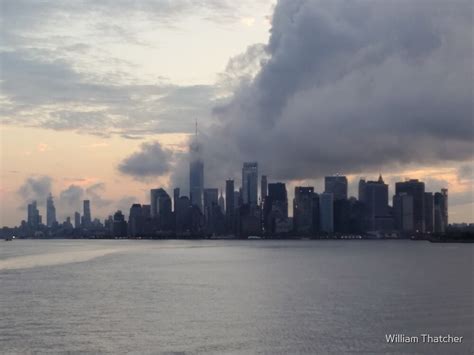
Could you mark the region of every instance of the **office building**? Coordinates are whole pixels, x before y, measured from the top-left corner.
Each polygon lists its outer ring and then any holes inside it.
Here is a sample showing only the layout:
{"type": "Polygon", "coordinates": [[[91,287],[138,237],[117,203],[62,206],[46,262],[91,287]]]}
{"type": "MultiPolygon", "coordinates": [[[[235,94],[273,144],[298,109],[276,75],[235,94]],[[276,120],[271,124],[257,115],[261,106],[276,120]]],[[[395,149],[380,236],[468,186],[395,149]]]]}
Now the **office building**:
{"type": "Polygon", "coordinates": [[[46,214],[47,226],[52,228],[53,224],[57,223],[56,214],[56,209],[55,207],[53,198],[51,193],[50,193],[47,199],[46,206],[46,214]]]}
{"type": "Polygon", "coordinates": [[[248,204],[253,207],[258,205],[258,166],[257,162],[244,162],[242,170],[242,200],[243,204],[248,204]]]}
{"type": "Polygon", "coordinates": [[[91,214],[90,201],[88,200],[84,200],[83,203],[83,211],[82,222],[82,226],[87,228],[88,227],[91,225],[92,219],[91,214]]]}
{"type": "Polygon", "coordinates": [[[416,231],[415,228],[415,215],[414,208],[415,204],[414,202],[415,198],[411,195],[405,192],[397,193],[393,198],[393,209],[395,224],[395,228],[403,234],[410,234],[416,231]]]}
{"type": "Polygon", "coordinates": [[[202,213],[203,211],[203,202],[204,180],[204,163],[202,157],[202,148],[201,144],[198,140],[197,131],[197,123],[196,128],[195,136],[190,146],[189,181],[189,188],[190,198],[191,204],[197,206],[202,213]]]}
{"type": "Polygon", "coordinates": [[[300,235],[307,235],[313,232],[314,202],[314,187],[303,187],[299,186],[295,187],[295,191],[293,203],[293,226],[296,233],[300,235]]]}
{"type": "Polygon", "coordinates": [[[433,233],[434,231],[434,197],[432,192],[425,192],[424,195],[424,218],[425,232],[428,233],[433,233]]]}
{"type": "Polygon", "coordinates": [[[37,207],[37,201],[32,201],[32,203],[28,204],[27,209],[27,222],[30,227],[34,229],[38,227],[42,222],[42,220],[41,216],[37,207]]]}
{"type": "Polygon", "coordinates": [[[80,213],[76,211],[74,214],[74,227],[76,228],[80,228],[81,226],[81,217],[80,213]]]}
{"type": "Polygon", "coordinates": [[[359,182],[359,200],[364,204],[365,212],[365,228],[370,231],[379,231],[388,230],[394,226],[387,225],[386,221],[389,219],[388,192],[388,185],[384,183],[382,176],[380,175],[378,181],[366,181],[362,178],[359,182]]]}
{"type": "Polygon", "coordinates": [[[263,205],[268,193],[267,190],[267,184],[268,186],[267,177],[266,175],[262,175],[261,178],[261,205],[262,203],[263,205]]]}
{"type": "Polygon", "coordinates": [[[332,234],[334,231],[334,194],[325,192],[319,195],[319,197],[320,231],[327,234],[332,234]]]}
{"type": "Polygon", "coordinates": [[[413,197],[413,203],[414,233],[424,233],[425,229],[424,222],[424,199],[425,187],[424,183],[415,179],[402,182],[397,182],[395,186],[396,189],[395,194],[398,195],[404,193],[413,197]]]}
{"type": "Polygon", "coordinates": [[[333,176],[325,176],[325,193],[329,193],[333,194],[333,200],[348,199],[348,182],[346,176],[338,175],[333,176]]]}

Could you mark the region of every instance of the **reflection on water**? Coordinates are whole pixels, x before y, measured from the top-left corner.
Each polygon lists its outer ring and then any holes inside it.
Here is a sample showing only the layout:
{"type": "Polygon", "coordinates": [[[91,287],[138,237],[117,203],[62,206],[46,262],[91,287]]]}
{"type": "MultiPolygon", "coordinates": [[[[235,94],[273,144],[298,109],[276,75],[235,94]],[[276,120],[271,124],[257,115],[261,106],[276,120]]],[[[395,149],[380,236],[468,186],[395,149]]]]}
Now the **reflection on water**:
{"type": "Polygon", "coordinates": [[[472,353],[473,313],[473,245],[448,245],[406,241],[180,241],[18,240],[0,245],[0,353],[90,352],[127,353],[185,352],[196,353],[360,353],[427,353],[431,354],[472,353]],[[410,336],[428,333],[435,335],[447,334],[466,337],[462,344],[437,345],[421,344],[386,344],[386,333],[400,333],[410,336]]]}

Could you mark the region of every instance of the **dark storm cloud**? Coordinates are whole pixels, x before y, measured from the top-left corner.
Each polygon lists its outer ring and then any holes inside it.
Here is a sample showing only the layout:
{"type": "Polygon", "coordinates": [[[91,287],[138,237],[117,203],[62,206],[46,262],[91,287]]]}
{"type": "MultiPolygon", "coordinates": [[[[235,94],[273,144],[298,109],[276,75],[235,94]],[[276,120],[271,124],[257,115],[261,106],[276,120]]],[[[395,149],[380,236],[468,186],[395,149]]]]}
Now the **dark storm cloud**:
{"type": "Polygon", "coordinates": [[[27,178],[23,184],[22,184],[17,192],[22,199],[23,204],[29,203],[36,200],[39,205],[44,204],[47,197],[51,190],[52,178],[48,176],[33,176],[27,178]]]}
{"type": "Polygon", "coordinates": [[[139,152],[134,153],[121,162],[118,167],[119,171],[125,174],[130,175],[138,179],[148,178],[148,177],[164,175],[170,170],[170,161],[172,157],[172,152],[162,148],[159,142],[154,142],[152,143],[143,143],[139,152]]]}
{"type": "Polygon", "coordinates": [[[263,171],[278,179],[316,178],[334,172],[353,173],[407,163],[431,164],[451,160],[464,160],[472,158],[473,81],[472,1],[307,1],[281,0],[276,7],[272,22],[271,38],[266,48],[269,57],[253,81],[239,88],[230,102],[214,109],[218,122],[208,133],[209,139],[205,139],[205,161],[226,173],[219,175],[219,170],[212,171],[211,179],[221,182],[228,170],[226,166],[240,167],[242,160],[258,160],[263,171]]]}

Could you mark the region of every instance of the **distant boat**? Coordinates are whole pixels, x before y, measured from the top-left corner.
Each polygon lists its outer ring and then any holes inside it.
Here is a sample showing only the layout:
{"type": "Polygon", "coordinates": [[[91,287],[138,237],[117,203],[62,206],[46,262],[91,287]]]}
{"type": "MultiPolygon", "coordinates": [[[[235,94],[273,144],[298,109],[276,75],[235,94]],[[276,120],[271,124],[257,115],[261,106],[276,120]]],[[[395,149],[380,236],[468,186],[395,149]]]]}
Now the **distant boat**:
{"type": "Polygon", "coordinates": [[[14,237],[16,236],[11,236],[13,237],[7,237],[6,236],[5,241],[11,241],[16,238],[14,237]]]}

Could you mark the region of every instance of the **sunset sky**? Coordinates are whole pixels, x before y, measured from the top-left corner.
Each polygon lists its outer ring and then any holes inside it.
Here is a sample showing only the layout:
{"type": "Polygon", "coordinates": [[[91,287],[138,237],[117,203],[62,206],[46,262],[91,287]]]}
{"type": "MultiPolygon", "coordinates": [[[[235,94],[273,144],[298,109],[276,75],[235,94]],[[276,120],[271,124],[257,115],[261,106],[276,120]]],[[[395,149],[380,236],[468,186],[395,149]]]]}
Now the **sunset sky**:
{"type": "Polygon", "coordinates": [[[165,187],[170,194],[176,185],[188,194],[187,144],[197,118],[204,151],[205,186],[224,189],[225,178],[235,178],[239,187],[242,161],[258,160],[260,172],[269,175],[269,181],[285,181],[291,196],[295,185],[312,185],[322,192],[322,176],[337,173],[348,175],[351,195],[357,196],[358,178],[376,179],[381,172],[393,193],[394,183],[411,177],[424,180],[427,192],[449,188],[449,222],[474,222],[473,169],[473,5],[471,1],[325,1],[283,0],[279,1],[173,0],[140,1],[110,0],[52,1],[0,0],[0,130],[1,148],[0,225],[17,226],[26,216],[26,204],[35,198],[45,219],[45,197],[52,191],[60,221],[81,209],[81,200],[91,199],[93,217],[104,218],[120,208],[127,214],[132,202],[149,203],[149,188],[165,187]]]}

